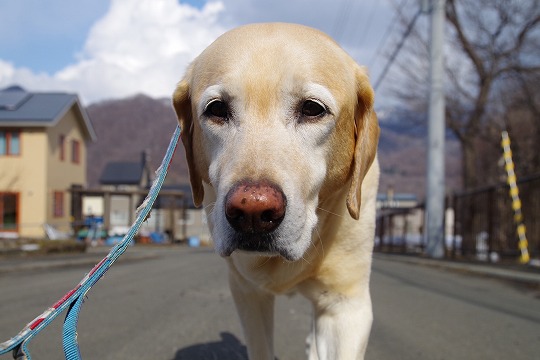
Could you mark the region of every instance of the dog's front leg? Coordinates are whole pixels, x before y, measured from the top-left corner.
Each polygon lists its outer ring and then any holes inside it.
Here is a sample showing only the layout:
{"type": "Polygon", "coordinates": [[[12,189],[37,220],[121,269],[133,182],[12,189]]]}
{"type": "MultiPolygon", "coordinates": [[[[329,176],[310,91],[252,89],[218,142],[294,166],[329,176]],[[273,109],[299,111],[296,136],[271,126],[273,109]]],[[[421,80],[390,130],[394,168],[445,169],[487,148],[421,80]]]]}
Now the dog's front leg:
{"type": "Polygon", "coordinates": [[[248,352],[249,360],[274,360],[273,343],[273,326],[274,296],[269,293],[255,287],[247,281],[231,266],[229,273],[229,282],[231,291],[241,321],[248,352]]]}
{"type": "Polygon", "coordinates": [[[372,322],[372,307],[369,293],[366,289],[360,294],[351,297],[328,292],[324,292],[312,299],[314,307],[314,325],[309,352],[309,360],[334,360],[363,359],[366,349],[372,322]]]}

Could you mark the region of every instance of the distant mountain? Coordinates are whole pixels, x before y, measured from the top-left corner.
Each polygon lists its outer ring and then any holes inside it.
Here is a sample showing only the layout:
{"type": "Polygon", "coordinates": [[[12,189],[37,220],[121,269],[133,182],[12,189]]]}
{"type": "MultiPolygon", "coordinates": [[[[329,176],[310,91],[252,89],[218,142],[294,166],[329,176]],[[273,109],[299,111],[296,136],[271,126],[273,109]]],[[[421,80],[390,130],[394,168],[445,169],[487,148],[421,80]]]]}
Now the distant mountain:
{"type": "MultiPolygon", "coordinates": [[[[153,99],[144,95],[138,95],[127,99],[105,101],[90,105],[87,109],[97,135],[97,141],[88,146],[88,182],[91,187],[98,186],[100,177],[107,163],[111,161],[141,161],[142,151],[149,150],[152,169],[157,169],[164,155],[177,121],[169,99],[153,99]]],[[[381,136],[379,144],[379,159],[381,166],[380,192],[386,192],[391,186],[396,193],[415,193],[420,199],[424,196],[427,131],[424,119],[419,115],[401,110],[378,111],[381,130],[381,136]]],[[[458,143],[448,135],[446,146],[447,189],[459,189],[460,177],[460,155],[458,143]]],[[[188,184],[188,176],[183,147],[179,143],[167,180],[169,184],[188,184]]]]}
{"type": "MultiPolygon", "coordinates": [[[[425,194],[427,152],[427,129],[425,115],[413,113],[409,111],[396,109],[389,111],[378,111],[381,133],[379,143],[379,160],[381,168],[380,187],[378,192],[384,192],[391,188],[397,193],[412,193],[423,199],[425,194]]],[[[447,132],[445,146],[446,158],[446,188],[448,193],[461,188],[461,155],[459,143],[455,139],[453,135],[447,132]]]]}
{"type": "MultiPolygon", "coordinates": [[[[172,108],[171,100],[153,99],[144,95],[138,95],[127,99],[105,101],[93,104],[88,107],[87,111],[97,134],[97,141],[88,145],[88,186],[95,187],[99,185],[99,179],[107,163],[113,161],[125,161],[136,162],[141,161],[142,152],[148,150],[150,154],[150,161],[152,169],[158,169],[178,120],[172,108]]],[[[179,144],[167,178],[167,183],[185,183],[188,178],[183,146],[179,144]]]]}

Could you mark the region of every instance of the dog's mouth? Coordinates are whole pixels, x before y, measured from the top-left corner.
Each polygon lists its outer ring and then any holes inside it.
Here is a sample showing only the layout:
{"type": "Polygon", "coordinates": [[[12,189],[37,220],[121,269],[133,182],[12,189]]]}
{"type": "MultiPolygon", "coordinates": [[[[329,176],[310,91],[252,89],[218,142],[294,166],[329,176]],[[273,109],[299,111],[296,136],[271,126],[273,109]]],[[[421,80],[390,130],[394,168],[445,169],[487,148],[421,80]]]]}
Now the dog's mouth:
{"type": "Polygon", "coordinates": [[[237,249],[240,250],[256,252],[276,252],[274,244],[274,236],[271,234],[248,235],[244,234],[240,234],[236,236],[235,242],[238,244],[237,249]]]}
{"type": "Polygon", "coordinates": [[[228,242],[229,246],[225,249],[219,251],[220,255],[225,257],[229,256],[236,251],[241,251],[268,256],[280,256],[289,261],[295,261],[299,259],[299,256],[296,256],[287,249],[278,245],[277,244],[276,237],[273,233],[267,234],[249,234],[235,233],[228,242]]]}

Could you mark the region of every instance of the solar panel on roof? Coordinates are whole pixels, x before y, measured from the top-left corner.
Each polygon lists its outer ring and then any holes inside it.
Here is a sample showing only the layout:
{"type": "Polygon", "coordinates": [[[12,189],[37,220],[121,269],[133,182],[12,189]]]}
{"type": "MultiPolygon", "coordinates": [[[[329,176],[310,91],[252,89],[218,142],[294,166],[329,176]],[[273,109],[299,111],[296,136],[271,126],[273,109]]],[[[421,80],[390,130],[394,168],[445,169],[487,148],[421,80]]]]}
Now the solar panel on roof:
{"type": "Polygon", "coordinates": [[[32,95],[24,91],[0,91],[0,110],[15,110],[19,108],[23,103],[32,95]]]}

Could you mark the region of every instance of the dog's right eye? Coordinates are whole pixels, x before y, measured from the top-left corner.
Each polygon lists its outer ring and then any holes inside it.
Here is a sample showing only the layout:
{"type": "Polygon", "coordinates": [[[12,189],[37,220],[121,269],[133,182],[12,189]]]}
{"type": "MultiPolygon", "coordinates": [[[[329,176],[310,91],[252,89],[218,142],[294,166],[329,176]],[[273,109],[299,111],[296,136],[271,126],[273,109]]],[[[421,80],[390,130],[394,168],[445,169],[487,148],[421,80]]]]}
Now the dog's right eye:
{"type": "Polygon", "coordinates": [[[209,117],[214,117],[219,118],[223,121],[224,121],[228,120],[229,116],[229,109],[226,103],[220,100],[213,100],[207,105],[205,109],[204,114],[209,117]]]}

